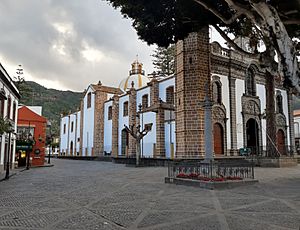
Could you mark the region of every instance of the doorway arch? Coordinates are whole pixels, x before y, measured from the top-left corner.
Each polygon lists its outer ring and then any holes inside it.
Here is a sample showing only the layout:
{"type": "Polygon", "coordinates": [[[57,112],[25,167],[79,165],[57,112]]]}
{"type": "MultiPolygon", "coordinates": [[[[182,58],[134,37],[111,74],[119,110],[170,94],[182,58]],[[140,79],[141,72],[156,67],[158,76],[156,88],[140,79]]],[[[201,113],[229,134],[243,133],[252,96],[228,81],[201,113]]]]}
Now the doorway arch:
{"type": "Polygon", "coordinates": [[[224,131],[222,125],[218,123],[214,123],[213,131],[214,143],[214,153],[217,155],[223,155],[224,153],[224,131]]]}
{"type": "Polygon", "coordinates": [[[70,155],[73,156],[73,141],[71,141],[70,144],[70,155]]]}
{"type": "Polygon", "coordinates": [[[285,134],[283,130],[281,129],[280,128],[277,132],[277,136],[276,134],[277,140],[277,148],[280,154],[282,155],[286,155],[285,140],[285,134]]]}
{"type": "Polygon", "coordinates": [[[258,124],[256,120],[252,118],[251,118],[247,121],[246,126],[246,140],[247,148],[250,148],[251,150],[251,154],[258,154],[259,148],[259,128],[258,124]]]}

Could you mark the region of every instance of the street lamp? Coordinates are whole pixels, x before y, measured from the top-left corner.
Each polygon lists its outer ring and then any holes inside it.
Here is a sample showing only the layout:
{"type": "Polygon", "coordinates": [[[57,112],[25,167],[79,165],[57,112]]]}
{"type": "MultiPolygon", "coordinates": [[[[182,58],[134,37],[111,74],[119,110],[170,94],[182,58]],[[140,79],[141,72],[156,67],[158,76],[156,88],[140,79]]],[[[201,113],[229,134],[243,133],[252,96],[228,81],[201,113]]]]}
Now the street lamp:
{"type": "Polygon", "coordinates": [[[48,156],[48,164],[50,164],[50,154],[52,151],[52,139],[51,126],[51,122],[49,121],[47,121],[47,127],[49,127],[49,132],[50,136],[48,140],[49,147],[48,156]]]}
{"type": "MultiPolygon", "coordinates": [[[[12,126],[11,122],[9,122],[9,126],[8,133],[9,134],[8,141],[7,156],[6,169],[6,173],[5,178],[6,180],[9,179],[9,175],[10,161],[11,144],[11,133],[15,132],[14,131],[13,124],[12,126]]],[[[12,162],[12,159],[11,160],[12,162]]]]}
{"type": "Polygon", "coordinates": [[[33,142],[34,142],[32,134],[30,133],[30,129],[29,127],[29,132],[27,136],[25,141],[26,141],[28,145],[27,156],[26,170],[29,170],[30,162],[30,146],[33,146],[33,142]]]}

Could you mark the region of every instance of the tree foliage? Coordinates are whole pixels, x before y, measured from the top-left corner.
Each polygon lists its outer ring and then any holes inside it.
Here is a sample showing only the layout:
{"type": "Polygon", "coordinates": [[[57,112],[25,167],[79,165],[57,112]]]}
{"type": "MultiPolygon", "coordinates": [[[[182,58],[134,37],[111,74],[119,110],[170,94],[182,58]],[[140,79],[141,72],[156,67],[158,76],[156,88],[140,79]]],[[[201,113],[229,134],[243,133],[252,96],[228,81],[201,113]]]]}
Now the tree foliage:
{"type": "Polygon", "coordinates": [[[154,50],[154,54],[150,55],[153,57],[154,57],[153,64],[157,71],[161,73],[169,75],[175,73],[175,45],[171,45],[167,48],[162,47],[158,47],[154,50]]]}
{"type": "Polygon", "coordinates": [[[7,133],[11,131],[11,125],[10,121],[6,119],[1,116],[0,117],[0,135],[5,134],[3,133],[7,133]]]}
{"type": "Polygon", "coordinates": [[[139,37],[144,40],[149,44],[155,44],[166,47],[180,39],[184,38],[188,33],[197,31],[205,25],[209,24],[214,26],[232,48],[250,57],[256,58],[260,59],[261,66],[273,75],[281,74],[284,78],[284,84],[300,92],[299,80],[300,76],[297,60],[297,54],[299,54],[299,46],[294,38],[300,38],[300,4],[298,0],[283,1],[279,0],[216,0],[212,1],[206,0],[115,0],[107,0],[113,7],[118,8],[125,17],[133,19],[133,26],[136,30],[139,37]],[[236,44],[228,36],[228,32],[237,36],[246,36],[250,38],[251,52],[244,50],[236,44]],[[265,50],[259,54],[257,47],[259,40],[263,42],[265,50]],[[273,61],[277,53],[278,62],[273,61]]]}

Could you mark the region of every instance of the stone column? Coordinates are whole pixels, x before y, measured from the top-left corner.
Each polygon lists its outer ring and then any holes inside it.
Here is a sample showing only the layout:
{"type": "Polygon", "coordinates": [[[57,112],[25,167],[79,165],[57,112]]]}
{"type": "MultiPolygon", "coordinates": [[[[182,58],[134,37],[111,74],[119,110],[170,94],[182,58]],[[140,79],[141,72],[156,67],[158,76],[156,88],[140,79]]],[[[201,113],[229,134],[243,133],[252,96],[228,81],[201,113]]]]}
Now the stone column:
{"type": "Polygon", "coordinates": [[[230,139],[231,146],[230,151],[230,155],[234,155],[234,156],[238,155],[237,146],[237,132],[236,113],[236,79],[229,75],[228,79],[229,83],[229,94],[230,112],[230,121],[231,141],[230,139]]]}
{"type": "Polygon", "coordinates": [[[295,135],[294,124],[293,107],[293,100],[291,91],[287,91],[288,103],[288,111],[289,127],[290,145],[290,154],[294,155],[295,153],[296,155],[295,146],[295,135]]]}
{"type": "MultiPolygon", "coordinates": [[[[165,157],[166,153],[165,152],[165,122],[164,124],[165,119],[164,115],[165,113],[163,109],[158,109],[157,113],[156,114],[156,143],[154,153],[154,157],[165,157]]],[[[148,84],[150,87],[150,92],[151,106],[154,105],[159,105],[160,101],[159,94],[159,83],[155,78],[148,84]]]]}
{"type": "Polygon", "coordinates": [[[166,156],[165,145],[165,118],[164,111],[163,109],[159,109],[156,115],[156,149],[154,157],[164,157],[166,156]]]}
{"type": "MultiPolygon", "coordinates": [[[[129,95],[129,114],[128,112],[129,118],[129,127],[132,127],[132,124],[135,128],[136,124],[137,109],[136,100],[136,90],[132,87],[128,93],[129,95]]],[[[128,149],[128,156],[135,156],[136,154],[136,140],[130,135],[129,134],[128,149]]]]}
{"type": "Polygon", "coordinates": [[[104,154],[104,103],[107,99],[107,93],[101,91],[101,89],[97,89],[94,94],[95,96],[94,115],[94,140],[93,155],[99,156],[103,156],[104,154]]]}
{"type": "Polygon", "coordinates": [[[115,94],[113,98],[112,113],[112,157],[118,157],[118,151],[119,141],[118,143],[119,137],[119,97],[116,95],[115,94]]]}
{"type": "MultiPolygon", "coordinates": [[[[204,111],[202,107],[202,103],[205,97],[205,89],[207,85],[210,85],[210,58],[209,35],[208,25],[197,33],[192,33],[185,39],[176,43],[176,62],[177,66],[176,71],[176,97],[177,95],[176,105],[176,158],[197,158],[205,156],[204,145],[204,111]]],[[[209,90],[209,98],[211,92],[209,90]]]]}

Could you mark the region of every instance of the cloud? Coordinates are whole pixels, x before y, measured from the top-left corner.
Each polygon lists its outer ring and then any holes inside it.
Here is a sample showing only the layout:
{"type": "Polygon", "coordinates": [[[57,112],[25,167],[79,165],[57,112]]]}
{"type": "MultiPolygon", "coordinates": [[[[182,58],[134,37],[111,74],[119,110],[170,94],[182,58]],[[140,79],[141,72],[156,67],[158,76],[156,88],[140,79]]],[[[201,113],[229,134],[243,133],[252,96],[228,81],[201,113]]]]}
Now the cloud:
{"type": "Polygon", "coordinates": [[[150,55],[155,47],[149,47],[143,42],[138,39],[136,33],[132,27],[130,20],[122,18],[121,14],[104,1],[98,0],[42,0],[28,0],[24,1],[16,0],[2,0],[0,7],[0,27],[2,31],[0,38],[0,52],[1,62],[9,71],[13,75],[18,64],[22,64],[24,69],[24,75],[39,82],[55,88],[66,88],[81,91],[91,83],[95,83],[101,80],[104,84],[117,86],[121,80],[127,76],[131,63],[135,58],[136,54],[139,54],[139,60],[143,62],[147,73],[153,72],[150,55]]]}

